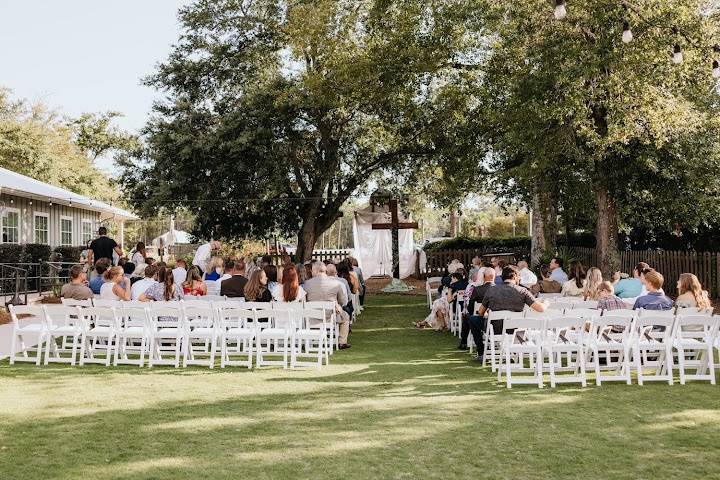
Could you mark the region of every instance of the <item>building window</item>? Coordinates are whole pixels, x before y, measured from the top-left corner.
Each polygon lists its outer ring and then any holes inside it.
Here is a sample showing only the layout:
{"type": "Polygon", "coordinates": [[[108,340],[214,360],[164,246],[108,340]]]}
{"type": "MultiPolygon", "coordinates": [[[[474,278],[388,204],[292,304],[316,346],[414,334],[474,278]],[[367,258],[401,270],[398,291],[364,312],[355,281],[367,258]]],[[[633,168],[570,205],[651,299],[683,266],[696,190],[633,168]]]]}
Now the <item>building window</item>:
{"type": "Polygon", "coordinates": [[[93,238],[93,226],[92,221],[88,220],[82,220],[82,245],[86,246],[93,238]]]}
{"type": "Polygon", "coordinates": [[[35,214],[34,219],[34,230],[35,234],[34,239],[35,243],[40,244],[49,244],[49,219],[47,215],[35,214]]]}
{"type": "Polygon", "coordinates": [[[65,246],[73,246],[72,218],[68,218],[62,217],[60,223],[60,245],[65,246]]]}
{"type": "Polygon", "coordinates": [[[20,218],[18,210],[13,210],[7,209],[2,217],[2,243],[20,244],[20,218]]]}

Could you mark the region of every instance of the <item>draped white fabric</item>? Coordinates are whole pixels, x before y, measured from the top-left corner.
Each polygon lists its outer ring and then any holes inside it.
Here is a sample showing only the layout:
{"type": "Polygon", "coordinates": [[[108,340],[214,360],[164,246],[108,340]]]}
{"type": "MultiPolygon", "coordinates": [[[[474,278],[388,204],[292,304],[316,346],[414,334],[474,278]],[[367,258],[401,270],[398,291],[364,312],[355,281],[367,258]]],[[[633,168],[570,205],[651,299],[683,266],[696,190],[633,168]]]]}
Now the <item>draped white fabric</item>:
{"type": "MultiPolygon", "coordinates": [[[[374,275],[387,275],[392,276],[392,239],[391,230],[372,230],[372,223],[391,223],[390,212],[373,212],[369,210],[355,212],[353,224],[353,231],[355,255],[363,271],[363,275],[367,278],[374,275]]],[[[406,278],[414,273],[415,267],[415,254],[412,229],[400,229],[399,236],[400,278],[406,278]]]]}

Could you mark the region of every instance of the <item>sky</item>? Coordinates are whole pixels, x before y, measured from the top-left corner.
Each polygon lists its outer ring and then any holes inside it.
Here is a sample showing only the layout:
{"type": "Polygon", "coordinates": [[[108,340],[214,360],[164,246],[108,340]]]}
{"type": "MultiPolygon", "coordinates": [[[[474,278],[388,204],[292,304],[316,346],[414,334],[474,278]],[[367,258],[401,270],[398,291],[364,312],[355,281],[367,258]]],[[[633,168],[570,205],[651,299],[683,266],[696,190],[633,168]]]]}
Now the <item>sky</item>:
{"type": "MultiPolygon", "coordinates": [[[[41,101],[65,115],[76,116],[85,112],[118,111],[126,115],[117,121],[117,126],[136,133],[146,122],[154,99],[159,98],[159,94],[151,88],[141,85],[141,79],[154,72],[156,64],[164,60],[179,37],[178,9],[191,0],[0,0],[0,86],[13,90],[14,96],[32,101],[41,101]]],[[[103,160],[98,165],[108,173],[115,173],[110,161],[103,160]]]]}

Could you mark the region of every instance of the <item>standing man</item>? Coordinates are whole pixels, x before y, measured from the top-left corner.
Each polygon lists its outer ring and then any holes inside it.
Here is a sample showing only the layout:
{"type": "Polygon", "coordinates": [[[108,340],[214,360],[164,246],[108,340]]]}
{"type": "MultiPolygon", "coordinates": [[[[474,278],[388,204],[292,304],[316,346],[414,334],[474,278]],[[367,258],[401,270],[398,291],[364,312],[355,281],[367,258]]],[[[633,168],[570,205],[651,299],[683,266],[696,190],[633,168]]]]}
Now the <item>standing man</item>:
{"type": "Polygon", "coordinates": [[[550,263],[549,267],[551,271],[550,279],[562,285],[568,281],[568,276],[563,270],[563,260],[560,258],[553,258],[550,263]]]}
{"type": "Polygon", "coordinates": [[[202,277],[202,274],[206,273],[205,271],[212,257],[213,250],[219,250],[222,245],[219,241],[212,241],[202,245],[198,248],[192,261],[192,265],[198,267],[202,277]]]}
{"type": "Polygon", "coordinates": [[[122,257],[122,250],[115,240],[108,237],[107,234],[107,228],[103,226],[98,229],[98,237],[91,242],[88,251],[87,263],[91,267],[98,259],[106,258],[113,262],[113,252],[117,254],[118,257],[122,257]]]}

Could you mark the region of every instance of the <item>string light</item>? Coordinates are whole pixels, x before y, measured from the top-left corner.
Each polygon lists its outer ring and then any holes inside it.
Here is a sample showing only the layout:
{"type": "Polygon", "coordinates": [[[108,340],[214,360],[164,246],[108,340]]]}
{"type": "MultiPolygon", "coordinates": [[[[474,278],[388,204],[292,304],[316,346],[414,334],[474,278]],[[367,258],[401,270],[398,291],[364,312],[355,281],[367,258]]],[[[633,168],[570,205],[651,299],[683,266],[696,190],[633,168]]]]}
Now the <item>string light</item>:
{"type": "Polygon", "coordinates": [[[565,0],[556,0],[556,6],[554,11],[554,15],[557,20],[561,20],[565,18],[567,15],[566,3],[565,0]]]}
{"type": "Polygon", "coordinates": [[[630,28],[630,26],[629,22],[625,21],[623,25],[622,41],[626,44],[632,42],[633,38],[633,34],[630,28]]]}
{"type": "Polygon", "coordinates": [[[674,64],[679,64],[683,63],[684,58],[682,50],[679,44],[675,44],[673,51],[673,53],[672,60],[674,64]]]}

